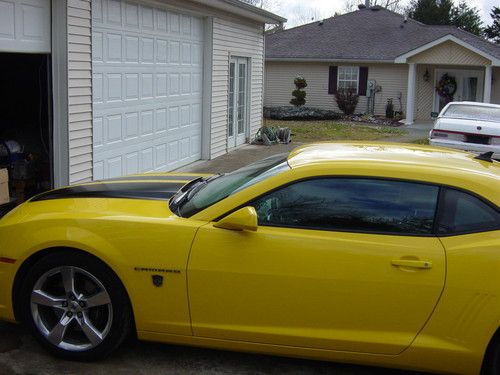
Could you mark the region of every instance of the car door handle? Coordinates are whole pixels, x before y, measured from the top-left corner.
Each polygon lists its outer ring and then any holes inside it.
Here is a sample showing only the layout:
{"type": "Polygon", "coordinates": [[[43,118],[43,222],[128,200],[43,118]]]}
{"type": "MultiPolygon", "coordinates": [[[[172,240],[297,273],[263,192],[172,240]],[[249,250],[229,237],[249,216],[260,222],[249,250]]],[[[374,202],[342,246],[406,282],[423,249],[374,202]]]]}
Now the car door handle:
{"type": "Polygon", "coordinates": [[[421,269],[431,269],[432,267],[432,262],[429,261],[419,260],[397,259],[399,260],[392,260],[391,263],[393,266],[400,267],[416,268],[421,269]]]}

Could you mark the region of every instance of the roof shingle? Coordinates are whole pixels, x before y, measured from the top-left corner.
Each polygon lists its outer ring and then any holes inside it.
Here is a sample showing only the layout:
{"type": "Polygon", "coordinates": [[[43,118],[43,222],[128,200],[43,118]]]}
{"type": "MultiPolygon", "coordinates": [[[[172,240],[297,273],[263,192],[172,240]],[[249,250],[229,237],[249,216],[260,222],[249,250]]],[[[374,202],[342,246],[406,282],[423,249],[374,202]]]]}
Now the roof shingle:
{"type": "Polygon", "coordinates": [[[500,47],[481,38],[452,26],[442,26],[426,25],[411,19],[405,20],[403,16],[380,7],[374,7],[359,10],[339,16],[329,18],[322,22],[315,22],[272,34],[266,36],[266,58],[326,60],[351,60],[392,61],[399,56],[442,37],[448,35],[452,35],[488,54],[500,58],[500,47]]]}

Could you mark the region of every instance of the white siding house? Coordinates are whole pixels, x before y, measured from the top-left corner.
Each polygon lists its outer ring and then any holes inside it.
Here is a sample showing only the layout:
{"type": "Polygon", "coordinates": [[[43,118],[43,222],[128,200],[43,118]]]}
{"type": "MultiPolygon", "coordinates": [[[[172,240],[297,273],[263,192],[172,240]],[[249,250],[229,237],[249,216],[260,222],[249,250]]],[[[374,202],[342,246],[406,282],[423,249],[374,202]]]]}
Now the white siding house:
{"type": "Polygon", "coordinates": [[[214,158],[251,139],[262,123],[264,64],[264,25],[283,23],[285,19],[237,0],[23,0],[23,7],[18,0],[0,1],[0,21],[8,32],[0,35],[0,59],[3,53],[28,53],[45,54],[50,59],[51,93],[51,157],[53,185],[58,186],[135,173],[173,170],[198,160],[214,158]]]}

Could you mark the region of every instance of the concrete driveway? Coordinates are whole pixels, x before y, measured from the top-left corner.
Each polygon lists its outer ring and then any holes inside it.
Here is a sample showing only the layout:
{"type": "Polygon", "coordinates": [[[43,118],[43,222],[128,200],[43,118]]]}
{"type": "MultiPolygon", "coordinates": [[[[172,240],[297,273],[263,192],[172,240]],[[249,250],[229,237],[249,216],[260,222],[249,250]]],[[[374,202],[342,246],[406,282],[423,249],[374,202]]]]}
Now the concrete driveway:
{"type": "MultiPolygon", "coordinates": [[[[42,375],[65,374],[78,375],[83,374],[102,375],[175,374],[303,374],[376,375],[416,374],[418,373],[341,364],[240,353],[140,342],[130,342],[109,359],[96,363],[75,363],[56,359],[45,353],[35,341],[20,326],[0,322],[0,375],[42,375]]],[[[261,158],[279,153],[286,153],[298,146],[297,142],[286,145],[266,146],[246,146],[211,161],[195,163],[181,170],[192,172],[222,173],[231,171],[261,158]]],[[[394,141],[410,141],[414,139],[424,138],[430,128],[429,125],[418,125],[404,139],[394,139],[394,141]]]]}
{"type": "MultiPolygon", "coordinates": [[[[295,148],[302,144],[293,142],[289,144],[280,144],[271,146],[247,145],[241,147],[224,155],[209,161],[201,161],[179,169],[179,171],[190,172],[224,173],[232,171],[253,162],[266,157],[280,153],[288,153],[295,148]]],[[[433,128],[433,122],[427,121],[420,121],[408,126],[401,126],[400,129],[407,131],[407,134],[383,139],[382,142],[399,142],[406,143],[427,138],[430,130],[433,128]]]]}

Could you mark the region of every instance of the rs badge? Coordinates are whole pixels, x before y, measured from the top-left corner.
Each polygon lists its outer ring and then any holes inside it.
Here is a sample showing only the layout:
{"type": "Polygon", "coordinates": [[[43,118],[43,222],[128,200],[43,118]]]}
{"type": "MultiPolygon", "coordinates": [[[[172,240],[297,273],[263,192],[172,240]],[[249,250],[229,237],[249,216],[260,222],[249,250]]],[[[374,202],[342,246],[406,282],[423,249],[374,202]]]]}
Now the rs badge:
{"type": "Polygon", "coordinates": [[[155,287],[161,287],[163,283],[163,276],[159,275],[152,275],[152,281],[155,287]]]}

